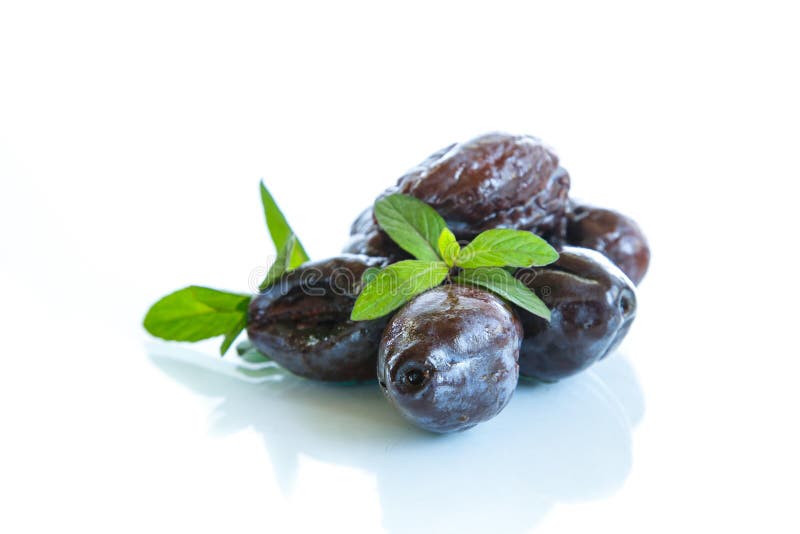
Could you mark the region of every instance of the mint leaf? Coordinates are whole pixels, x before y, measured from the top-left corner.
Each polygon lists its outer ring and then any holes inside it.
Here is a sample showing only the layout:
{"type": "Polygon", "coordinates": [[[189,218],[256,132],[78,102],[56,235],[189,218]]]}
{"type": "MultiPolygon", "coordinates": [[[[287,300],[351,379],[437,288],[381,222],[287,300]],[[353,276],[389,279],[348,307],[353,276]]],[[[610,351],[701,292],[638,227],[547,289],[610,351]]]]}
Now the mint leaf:
{"type": "Polygon", "coordinates": [[[296,238],[294,234],[290,234],[283,247],[278,250],[275,260],[268,271],[263,282],[259,286],[259,290],[263,291],[277,281],[290,267],[290,259],[297,243],[296,238]]]}
{"type": "Polygon", "coordinates": [[[440,260],[438,252],[438,240],[442,231],[446,226],[445,222],[439,214],[431,207],[425,203],[411,196],[398,194],[393,194],[377,200],[374,206],[375,217],[383,230],[401,247],[419,260],[428,261],[436,261],[440,260]]]}
{"type": "Polygon", "coordinates": [[[393,311],[418,294],[438,285],[445,279],[449,270],[448,266],[442,261],[430,261],[406,260],[392,264],[380,271],[363,289],[355,303],[351,315],[351,320],[356,321],[374,319],[385,315],[393,311]]]}
{"type": "Polygon", "coordinates": [[[513,303],[535,315],[536,315],[550,322],[551,312],[536,294],[506,270],[499,267],[482,267],[475,269],[466,269],[455,278],[455,282],[467,285],[476,285],[484,288],[513,303]]]}
{"type": "Polygon", "coordinates": [[[239,322],[232,328],[226,333],[220,348],[220,355],[224,356],[232,344],[243,330],[246,327],[247,315],[245,312],[241,317],[239,322]]]}
{"type": "Polygon", "coordinates": [[[166,340],[187,341],[192,342],[218,336],[226,335],[220,352],[224,353],[246,325],[248,307],[251,297],[247,295],[232,293],[199,286],[190,286],[174,292],[162,298],[150,308],[144,319],[143,326],[152,335],[166,340]]]}
{"type": "Polygon", "coordinates": [[[526,267],[547,265],[557,260],[559,256],[555,249],[543,239],[528,231],[505,229],[491,229],[481,233],[460,252],[455,264],[464,268],[471,268],[497,266],[526,267]]]}
{"type": "Polygon", "coordinates": [[[444,228],[441,233],[438,239],[438,249],[442,258],[449,267],[453,266],[457,257],[460,254],[461,248],[452,231],[448,228],[444,228]]]}
{"type": "MultiPolygon", "coordinates": [[[[266,221],[269,231],[277,252],[281,251],[289,238],[294,233],[276,203],[274,199],[262,181],[260,184],[260,192],[266,221]]],[[[291,255],[288,268],[292,269],[309,260],[308,255],[298,239],[296,245],[291,255]]]]}
{"type": "Polygon", "coordinates": [[[361,280],[362,284],[367,284],[376,278],[381,271],[380,267],[367,267],[362,274],[361,280]]]}

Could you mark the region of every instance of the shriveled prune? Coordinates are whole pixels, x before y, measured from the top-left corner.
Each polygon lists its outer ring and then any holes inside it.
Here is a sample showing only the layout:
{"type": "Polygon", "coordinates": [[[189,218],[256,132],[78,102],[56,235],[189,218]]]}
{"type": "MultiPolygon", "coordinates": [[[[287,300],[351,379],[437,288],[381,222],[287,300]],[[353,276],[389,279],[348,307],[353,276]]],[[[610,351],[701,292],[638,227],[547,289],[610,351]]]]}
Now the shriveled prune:
{"type": "Polygon", "coordinates": [[[524,229],[537,229],[543,233],[556,225],[564,211],[569,185],[569,175],[558,166],[558,157],[536,137],[491,132],[439,152],[405,174],[390,191],[414,196],[429,204],[446,219],[454,233],[468,238],[488,228],[509,227],[524,229]]]}
{"type": "Polygon", "coordinates": [[[387,325],[380,346],[378,361],[378,380],[389,400],[412,423],[433,432],[449,432],[467,429],[498,414],[510,399],[518,381],[518,357],[522,331],[514,311],[504,301],[481,289],[458,285],[445,285],[430,290],[416,297],[397,312],[387,325]]]}
{"type": "Polygon", "coordinates": [[[635,221],[617,212],[571,201],[567,212],[566,241],[569,245],[588,248],[601,252],[620,268],[637,286],[644,277],[648,268],[650,257],[650,251],[646,238],[635,221]]]}
{"type": "MultiPolygon", "coordinates": [[[[559,233],[564,223],[564,216],[570,181],[568,173],[558,165],[558,157],[536,137],[494,133],[483,135],[464,143],[452,145],[435,153],[401,177],[395,185],[383,194],[399,193],[411,195],[431,205],[445,220],[458,239],[470,240],[482,231],[492,228],[510,228],[528,230],[544,236],[559,233]]],[[[352,238],[345,251],[372,255],[383,255],[396,259],[407,258],[407,254],[393,245],[390,239],[380,229],[369,211],[358,218],[351,229],[352,238]]]]}
{"type": "Polygon", "coordinates": [[[293,373],[311,379],[340,382],[364,380],[374,377],[379,342],[387,319],[354,322],[350,320],[350,315],[360,288],[363,272],[369,267],[379,267],[385,264],[385,259],[351,255],[345,255],[331,259],[307,263],[284,275],[281,280],[253,299],[249,308],[247,331],[250,339],[256,348],[293,373]]]}
{"type": "Polygon", "coordinates": [[[524,310],[517,310],[525,333],[519,359],[520,375],[548,382],[555,381],[580,371],[613,351],[627,333],[635,317],[637,304],[634,284],[603,255],[590,249],[571,247],[564,247],[557,262],[545,267],[519,270],[514,275],[538,295],[550,308],[552,317],[549,322],[524,310]]]}

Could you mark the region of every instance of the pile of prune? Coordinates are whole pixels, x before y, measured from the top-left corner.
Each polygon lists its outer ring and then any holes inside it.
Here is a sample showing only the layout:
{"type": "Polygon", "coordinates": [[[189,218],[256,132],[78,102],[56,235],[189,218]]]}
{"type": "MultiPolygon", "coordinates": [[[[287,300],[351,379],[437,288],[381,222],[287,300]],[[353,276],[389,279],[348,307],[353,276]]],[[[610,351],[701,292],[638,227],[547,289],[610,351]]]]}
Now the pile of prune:
{"type": "Polygon", "coordinates": [[[509,402],[521,376],[529,382],[553,382],[578,372],[610,354],[621,343],[637,314],[636,289],[647,271],[651,252],[643,233],[633,220],[612,210],[590,206],[569,198],[570,177],[553,151],[534,136],[492,133],[437,151],[389,186],[352,224],[350,240],[339,257],[312,262],[263,183],[261,197],[267,223],[277,254],[255,296],[191,285],[160,298],[147,312],[142,326],[161,339],[192,342],[222,336],[220,352],[223,356],[245,328],[250,341],[236,346],[241,357],[250,363],[273,361],[294,374],[313,380],[344,383],[376,380],[392,405],[413,424],[436,433],[463,430],[496,416],[509,402]]]}
{"type": "Polygon", "coordinates": [[[551,310],[549,321],[510,304],[487,290],[450,281],[420,294],[390,316],[369,321],[351,321],[350,314],[368,268],[411,258],[380,227],[370,207],[354,221],[344,256],[303,265],[251,300],[246,333],[257,349],[296,374],[313,379],[340,382],[360,381],[375,378],[392,404],[410,421],[433,432],[465,430],[498,414],[510,400],[520,376],[549,383],[581,371],[616,349],[636,317],[636,286],[646,274],[650,255],[647,240],[634,221],[616,212],[569,200],[570,177],[553,151],[535,137],[492,133],[436,152],[404,175],[380,196],[400,193],[418,198],[436,209],[459,240],[470,240],[486,229],[501,228],[530,231],[544,238],[559,250],[560,258],[549,266],[518,269],[512,275],[536,294],[551,310]]]}

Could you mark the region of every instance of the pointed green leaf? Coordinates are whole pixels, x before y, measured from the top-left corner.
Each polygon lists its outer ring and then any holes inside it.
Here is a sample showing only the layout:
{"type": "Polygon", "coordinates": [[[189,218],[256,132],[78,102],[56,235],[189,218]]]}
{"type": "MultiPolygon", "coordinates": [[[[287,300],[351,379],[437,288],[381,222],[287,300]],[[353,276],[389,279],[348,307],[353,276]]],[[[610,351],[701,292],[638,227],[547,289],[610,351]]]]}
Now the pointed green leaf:
{"type": "Polygon", "coordinates": [[[431,261],[405,260],[388,266],[379,272],[374,279],[365,285],[354,305],[351,315],[351,320],[357,321],[374,319],[385,315],[393,311],[418,294],[438,285],[446,278],[449,270],[448,266],[442,261],[431,261]]]}
{"type": "MultiPolygon", "coordinates": [[[[285,217],[272,196],[262,181],[260,184],[260,192],[267,226],[277,253],[283,249],[290,235],[294,234],[285,217]]],[[[309,260],[307,253],[298,239],[295,247],[289,261],[289,268],[292,269],[309,260]]]]}
{"type": "Polygon", "coordinates": [[[483,267],[475,269],[466,269],[455,278],[455,282],[467,285],[476,285],[484,288],[511,302],[535,315],[549,321],[551,316],[550,311],[541,299],[531,290],[506,270],[498,267],[483,267]]]}
{"type": "Polygon", "coordinates": [[[220,355],[224,356],[232,344],[243,330],[246,326],[247,316],[245,312],[241,317],[239,322],[230,330],[226,333],[220,348],[220,355]]]}
{"type": "Polygon", "coordinates": [[[294,234],[290,234],[283,247],[279,250],[275,259],[268,271],[263,282],[259,286],[259,290],[263,291],[281,278],[282,275],[290,269],[290,259],[295,248],[297,242],[294,234]]]}
{"type": "Polygon", "coordinates": [[[448,266],[452,267],[461,250],[461,248],[454,235],[448,228],[444,228],[441,232],[438,241],[438,246],[439,252],[442,258],[448,266]]]}
{"type": "Polygon", "coordinates": [[[557,260],[559,256],[556,250],[543,239],[528,231],[505,229],[491,229],[481,233],[475,239],[462,249],[456,261],[457,266],[471,268],[497,266],[526,267],[547,265],[557,260]]]}
{"type": "Polygon", "coordinates": [[[399,194],[393,194],[377,200],[374,207],[375,217],[383,230],[402,248],[419,260],[428,261],[437,261],[441,259],[438,253],[438,240],[442,231],[446,226],[445,222],[439,214],[431,207],[425,203],[411,196],[399,194]]]}
{"type": "Polygon", "coordinates": [[[143,324],[145,329],[154,336],[168,340],[193,342],[222,335],[226,336],[222,349],[224,353],[246,324],[247,312],[251,296],[233,293],[197,286],[189,286],[165,296],[152,306],[145,317],[143,324]]]}
{"type": "Polygon", "coordinates": [[[366,285],[367,284],[376,278],[381,271],[381,268],[377,267],[367,267],[362,274],[362,284],[366,285]]]}

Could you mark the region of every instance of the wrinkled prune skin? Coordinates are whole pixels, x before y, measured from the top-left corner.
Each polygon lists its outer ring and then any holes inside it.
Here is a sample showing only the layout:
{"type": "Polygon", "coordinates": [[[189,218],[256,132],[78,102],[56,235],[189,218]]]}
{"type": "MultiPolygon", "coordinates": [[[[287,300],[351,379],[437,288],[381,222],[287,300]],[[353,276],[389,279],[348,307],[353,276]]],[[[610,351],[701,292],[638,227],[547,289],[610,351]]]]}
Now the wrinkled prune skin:
{"type": "Polygon", "coordinates": [[[477,288],[458,285],[444,285],[421,294],[401,308],[387,324],[380,346],[378,360],[378,380],[387,398],[412,423],[430,431],[443,433],[468,429],[497,415],[510,400],[518,380],[518,356],[522,333],[519,321],[511,307],[492,294],[477,288]]]}
{"type": "Polygon", "coordinates": [[[559,260],[545,267],[518,270],[514,275],[540,297],[552,312],[550,322],[521,309],[517,310],[525,332],[519,356],[520,375],[546,382],[553,382],[578,372],[612,352],[626,335],[635,317],[637,308],[635,286],[624,274],[603,255],[593,250],[575,247],[563,247],[559,260]]]}
{"type": "MultiPolygon", "coordinates": [[[[452,145],[435,153],[401,177],[395,186],[386,190],[383,195],[398,193],[411,195],[431,205],[444,219],[459,240],[471,240],[482,231],[493,228],[509,228],[533,231],[539,235],[547,236],[563,232],[564,217],[570,182],[569,174],[558,165],[558,157],[536,137],[491,132],[464,143],[452,145]]],[[[351,229],[352,238],[345,251],[355,253],[388,257],[394,260],[408,258],[407,254],[393,244],[377,224],[370,210],[358,218],[351,229]]]]}
{"type": "Polygon", "coordinates": [[[368,321],[350,321],[350,315],[360,288],[362,274],[367,268],[385,266],[386,259],[352,255],[345,255],[331,259],[307,263],[285,274],[281,280],[254,298],[249,307],[247,330],[248,336],[257,349],[293,373],[310,379],[338,382],[348,382],[366,380],[374,377],[378,347],[387,318],[368,321]]]}
{"type": "Polygon", "coordinates": [[[429,204],[446,219],[454,233],[469,238],[486,229],[502,227],[525,229],[536,228],[543,232],[555,227],[564,212],[569,186],[569,176],[558,165],[558,157],[537,138],[531,136],[489,133],[438,152],[400,178],[396,186],[386,193],[410,194],[429,204]]]}
{"type": "Polygon", "coordinates": [[[576,202],[570,201],[566,219],[566,244],[588,248],[601,252],[616,265],[637,285],[641,282],[647,271],[650,259],[650,250],[645,236],[635,221],[617,212],[576,202]]]}

